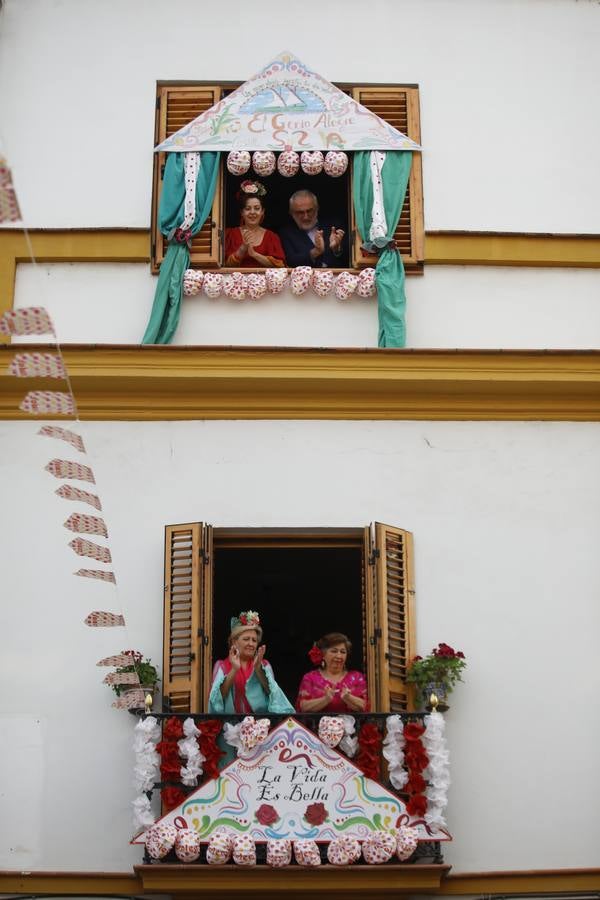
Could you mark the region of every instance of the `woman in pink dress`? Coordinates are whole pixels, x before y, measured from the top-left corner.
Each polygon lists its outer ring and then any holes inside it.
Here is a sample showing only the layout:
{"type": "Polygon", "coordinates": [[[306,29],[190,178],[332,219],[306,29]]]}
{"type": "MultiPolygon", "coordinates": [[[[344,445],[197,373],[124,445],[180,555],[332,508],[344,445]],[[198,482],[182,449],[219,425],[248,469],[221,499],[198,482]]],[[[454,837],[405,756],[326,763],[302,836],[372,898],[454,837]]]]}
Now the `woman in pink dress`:
{"type": "Polygon", "coordinates": [[[297,712],[306,712],[350,713],[368,711],[368,696],[366,679],[361,672],[347,669],[347,662],[352,646],[347,636],[337,632],[332,632],[319,639],[309,654],[311,661],[319,667],[303,675],[296,703],[297,712]]]}

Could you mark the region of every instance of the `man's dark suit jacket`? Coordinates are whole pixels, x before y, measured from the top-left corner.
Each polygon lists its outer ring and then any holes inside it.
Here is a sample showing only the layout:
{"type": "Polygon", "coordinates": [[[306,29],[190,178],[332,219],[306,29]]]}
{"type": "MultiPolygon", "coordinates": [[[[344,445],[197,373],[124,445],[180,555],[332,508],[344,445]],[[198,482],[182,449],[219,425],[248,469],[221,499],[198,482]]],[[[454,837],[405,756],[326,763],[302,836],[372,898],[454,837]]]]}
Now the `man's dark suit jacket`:
{"type": "Polygon", "coordinates": [[[299,228],[293,223],[285,226],[280,230],[279,234],[285,252],[286,262],[289,267],[303,266],[337,268],[344,268],[348,266],[348,256],[346,235],[342,242],[342,254],[336,257],[329,248],[329,237],[332,225],[324,224],[319,222],[317,227],[323,230],[325,246],[324,253],[314,261],[311,257],[309,252],[315,247],[307,232],[299,228]]]}

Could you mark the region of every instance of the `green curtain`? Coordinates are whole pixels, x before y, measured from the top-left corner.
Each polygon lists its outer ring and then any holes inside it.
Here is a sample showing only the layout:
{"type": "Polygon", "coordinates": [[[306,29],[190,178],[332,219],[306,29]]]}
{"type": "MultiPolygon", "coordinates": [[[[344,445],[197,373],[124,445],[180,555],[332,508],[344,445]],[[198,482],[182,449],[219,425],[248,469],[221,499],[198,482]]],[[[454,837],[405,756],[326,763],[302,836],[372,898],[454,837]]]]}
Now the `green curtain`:
{"type": "MultiPolygon", "coordinates": [[[[400,216],[407,188],[412,159],[411,151],[388,151],[382,168],[383,198],[388,232],[385,238],[385,246],[381,249],[375,271],[378,300],[379,333],[378,347],[404,347],[406,334],[405,321],[405,274],[401,255],[397,249],[390,245],[400,216]]],[[[370,164],[370,151],[357,151],[354,155],[354,203],[357,225],[364,242],[368,244],[372,218],[373,193],[370,164]]]]}
{"type": "MultiPolygon", "coordinates": [[[[153,305],[148,324],[142,340],[142,344],[169,344],[174,336],[180,316],[183,276],[189,264],[190,253],[187,244],[172,241],[173,235],[184,219],[185,186],[183,153],[168,153],[165,169],[159,211],[159,228],[169,242],[165,256],[161,264],[153,305]]],[[[202,228],[211,210],[218,171],[220,154],[216,152],[201,152],[196,186],[195,217],[191,230],[192,237],[202,228]]]]}

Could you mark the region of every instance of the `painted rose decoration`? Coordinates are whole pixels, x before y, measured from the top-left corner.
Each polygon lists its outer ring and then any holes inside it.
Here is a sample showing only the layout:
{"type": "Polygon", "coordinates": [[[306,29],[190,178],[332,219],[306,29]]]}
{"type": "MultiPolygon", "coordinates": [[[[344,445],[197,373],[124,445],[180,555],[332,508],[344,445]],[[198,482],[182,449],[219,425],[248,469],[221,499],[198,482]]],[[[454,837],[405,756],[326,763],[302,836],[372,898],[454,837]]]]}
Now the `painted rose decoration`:
{"type": "Polygon", "coordinates": [[[304,814],[304,817],[309,824],[317,826],[323,824],[328,817],[328,812],[323,803],[321,802],[314,802],[316,803],[309,804],[304,814]]]}
{"type": "MultiPolygon", "coordinates": [[[[280,816],[274,807],[269,804],[263,804],[255,811],[255,817],[260,824],[264,826],[272,825],[279,820],[280,816]]],[[[323,804],[314,804],[318,806],[323,804]]]]}

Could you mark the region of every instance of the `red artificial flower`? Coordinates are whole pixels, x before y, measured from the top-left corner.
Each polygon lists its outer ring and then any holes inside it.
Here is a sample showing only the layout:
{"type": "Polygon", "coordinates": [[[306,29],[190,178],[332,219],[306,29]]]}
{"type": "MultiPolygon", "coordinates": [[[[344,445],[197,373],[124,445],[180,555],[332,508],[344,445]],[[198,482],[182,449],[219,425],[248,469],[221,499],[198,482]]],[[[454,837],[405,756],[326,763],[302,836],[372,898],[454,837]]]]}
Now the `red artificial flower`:
{"type": "Polygon", "coordinates": [[[245,613],[240,615],[240,623],[244,625],[248,624],[247,623],[247,617],[245,613]]]}
{"type": "Polygon", "coordinates": [[[456,654],[456,657],[461,659],[465,659],[465,656],[463,652],[462,651],[458,651],[456,654]]]}
{"type": "Polygon", "coordinates": [[[219,734],[223,724],[218,720],[205,720],[198,723],[198,727],[202,735],[200,736],[215,739],[219,734]]]}
{"type": "Polygon", "coordinates": [[[424,726],[418,722],[410,722],[405,725],[403,733],[404,737],[407,741],[417,741],[424,734],[425,730],[424,726]]]}
{"type": "Polygon", "coordinates": [[[167,812],[173,809],[184,801],[187,795],[182,789],[174,787],[166,787],[161,792],[161,797],[164,805],[167,812]]]}
{"type": "Polygon", "coordinates": [[[177,743],[169,741],[162,741],[157,744],[157,751],[161,757],[161,763],[170,763],[172,764],[178,762],[179,758],[179,753],[177,743]]]}
{"type": "Polygon", "coordinates": [[[424,770],[428,764],[429,759],[421,744],[415,744],[414,748],[408,748],[405,757],[406,766],[410,774],[414,772],[420,772],[424,770]]]}
{"type": "Polygon", "coordinates": [[[358,744],[359,750],[355,761],[357,765],[368,778],[379,779],[380,775],[380,770],[382,738],[377,726],[371,723],[367,723],[362,726],[358,736],[358,744]]]}
{"type": "Polygon", "coordinates": [[[409,794],[418,794],[423,792],[428,784],[419,772],[412,772],[404,787],[404,791],[409,794]]]}
{"type": "Polygon", "coordinates": [[[178,740],[184,737],[183,726],[180,720],[174,716],[169,718],[163,727],[163,740],[178,740]]]}
{"type": "Polygon", "coordinates": [[[311,648],[308,653],[308,657],[315,666],[319,666],[323,659],[323,653],[321,649],[315,643],[311,648]]]}
{"type": "Polygon", "coordinates": [[[328,812],[323,803],[321,802],[316,802],[308,805],[304,814],[304,817],[309,824],[317,826],[323,824],[328,817],[328,812]]]}
{"type": "Polygon", "coordinates": [[[203,769],[204,781],[218,777],[219,772],[218,762],[225,753],[219,747],[216,740],[222,729],[222,723],[218,720],[206,720],[199,723],[198,727],[201,733],[198,739],[200,750],[205,759],[203,765],[203,769]]]}
{"type": "Polygon", "coordinates": [[[265,826],[274,824],[280,817],[276,810],[272,805],[267,804],[263,804],[255,811],[255,817],[260,824],[265,826]]]}
{"type": "Polygon", "coordinates": [[[406,807],[407,811],[411,816],[420,817],[424,816],[427,810],[427,798],[421,794],[416,794],[409,799],[406,807]]]}

